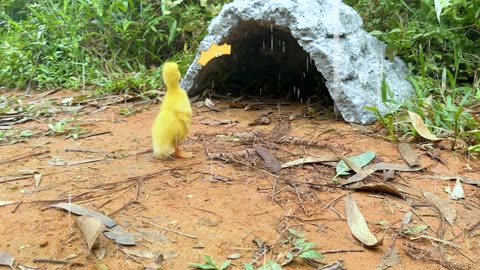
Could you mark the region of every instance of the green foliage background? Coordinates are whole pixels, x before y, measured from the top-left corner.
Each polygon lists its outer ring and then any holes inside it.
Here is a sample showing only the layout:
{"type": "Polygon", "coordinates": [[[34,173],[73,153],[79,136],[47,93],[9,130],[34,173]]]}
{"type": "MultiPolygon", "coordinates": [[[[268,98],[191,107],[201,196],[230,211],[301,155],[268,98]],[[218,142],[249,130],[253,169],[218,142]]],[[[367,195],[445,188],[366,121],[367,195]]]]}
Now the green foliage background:
{"type": "Polygon", "coordinates": [[[205,1],[183,0],[170,1],[96,0],[7,0],[0,4],[0,72],[0,86],[11,88],[46,88],[59,87],[74,88],[96,86],[108,91],[121,90],[131,90],[142,91],[149,87],[155,88],[159,77],[156,67],[167,59],[174,59],[184,68],[191,58],[212,17],[220,10],[225,1],[205,1]]]}

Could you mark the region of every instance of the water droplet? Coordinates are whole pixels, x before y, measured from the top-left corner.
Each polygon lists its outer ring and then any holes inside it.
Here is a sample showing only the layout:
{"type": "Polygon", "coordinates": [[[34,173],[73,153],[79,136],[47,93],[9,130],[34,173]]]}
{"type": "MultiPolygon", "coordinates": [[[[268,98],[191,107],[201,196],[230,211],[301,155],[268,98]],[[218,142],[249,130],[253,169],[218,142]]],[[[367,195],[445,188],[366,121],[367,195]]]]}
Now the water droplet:
{"type": "Polygon", "coordinates": [[[285,42],[283,42],[282,45],[282,52],[285,53],[285,42]]]}
{"type": "Polygon", "coordinates": [[[297,88],[297,98],[300,98],[300,88],[297,88]]]}
{"type": "Polygon", "coordinates": [[[262,88],[260,88],[259,91],[260,97],[262,94],[262,88]]]}
{"type": "Polygon", "coordinates": [[[211,88],[213,89],[215,85],[215,81],[213,80],[212,79],[212,84],[211,88]]]}
{"type": "Polygon", "coordinates": [[[304,99],[300,98],[300,103],[303,104],[303,100],[304,99]]]}
{"type": "Polygon", "coordinates": [[[273,34],[271,34],[271,50],[273,53],[273,46],[274,46],[273,42],[274,42],[273,38],[273,34]]]}
{"type": "Polygon", "coordinates": [[[303,72],[303,77],[306,78],[306,74],[307,73],[303,72]]]}
{"type": "Polygon", "coordinates": [[[265,49],[266,48],[265,41],[263,41],[263,49],[265,49]]]}
{"type": "Polygon", "coordinates": [[[309,56],[307,56],[306,65],[306,70],[308,73],[309,69],[309,65],[310,61],[309,56]]]}

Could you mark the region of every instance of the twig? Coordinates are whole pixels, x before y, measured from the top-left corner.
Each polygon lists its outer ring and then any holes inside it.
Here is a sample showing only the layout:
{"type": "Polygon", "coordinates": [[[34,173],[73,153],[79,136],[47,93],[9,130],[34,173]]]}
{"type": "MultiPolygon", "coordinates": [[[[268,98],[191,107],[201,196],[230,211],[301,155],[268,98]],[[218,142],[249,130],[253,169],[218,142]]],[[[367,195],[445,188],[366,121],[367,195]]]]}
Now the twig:
{"type": "Polygon", "coordinates": [[[37,156],[51,152],[49,150],[45,150],[43,151],[30,153],[26,153],[15,156],[15,157],[0,161],[0,165],[3,164],[12,162],[29,157],[37,156]]]}
{"type": "Polygon", "coordinates": [[[112,133],[111,131],[103,131],[105,132],[101,132],[88,134],[79,135],[78,138],[78,139],[82,139],[90,137],[102,135],[112,133]]]}
{"type": "Polygon", "coordinates": [[[60,264],[64,264],[80,266],[84,266],[86,264],[79,262],[74,262],[66,260],[58,259],[40,258],[34,258],[33,261],[35,263],[47,263],[60,264]]]}
{"type": "Polygon", "coordinates": [[[351,250],[345,249],[347,250],[334,250],[320,251],[321,254],[323,255],[323,254],[340,253],[358,252],[365,252],[365,250],[363,249],[349,249],[351,250]]]}
{"type": "Polygon", "coordinates": [[[221,215],[209,210],[199,208],[195,207],[191,207],[191,208],[201,211],[207,212],[215,215],[221,218],[219,219],[222,220],[223,220],[223,216],[221,216],[221,215]]]}
{"type": "Polygon", "coordinates": [[[143,222],[151,225],[155,227],[157,227],[173,233],[175,233],[189,238],[196,239],[198,238],[196,236],[184,233],[174,230],[158,225],[142,219],[136,218],[143,222]]]}
{"type": "Polygon", "coordinates": [[[421,238],[427,239],[441,243],[449,245],[457,248],[461,247],[459,246],[458,245],[453,243],[446,240],[441,239],[432,237],[425,235],[420,235],[419,237],[411,238],[414,240],[419,239],[423,239],[421,238]]]}
{"type": "Polygon", "coordinates": [[[23,204],[23,201],[19,201],[21,202],[18,202],[14,209],[10,212],[12,213],[15,213],[18,208],[23,204]]]}
{"type": "Polygon", "coordinates": [[[353,193],[353,191],[346,193],[337,197],[331,201],[326,205],[323,208],[322,206],[322,210],[326,210],[325,209],[335,205],[338,200],[347,195],[353,193]]]}
{"type": "Polygon", "coordinates": [[[102,150],[89,149],[77,148],[67,148],[63,151],[68,152],[77,152],[94,153],[101,154],[105,156],[106,156],[110,155],[106,152],[102,150]]]}

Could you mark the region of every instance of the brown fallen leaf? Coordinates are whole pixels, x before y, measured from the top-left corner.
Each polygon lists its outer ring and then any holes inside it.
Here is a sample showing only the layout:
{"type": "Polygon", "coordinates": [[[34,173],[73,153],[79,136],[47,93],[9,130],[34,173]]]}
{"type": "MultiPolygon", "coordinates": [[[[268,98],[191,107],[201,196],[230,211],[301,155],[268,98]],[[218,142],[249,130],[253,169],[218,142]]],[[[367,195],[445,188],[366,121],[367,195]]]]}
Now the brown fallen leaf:
{"type": "Polygon", "coordinates": [[[270,118],[267,116],[262,116],[258,118],[249,123],[248,122],[248,126],[252,126],[265,125],[269,125],[270,123],[270,118]]]}
{"type": "Polygon", "coordinates": [[[463,176],[457,175],[426,175],[424,176],[419,177],[422,178],[429,178],[437,180],[442,180],[446,181],[451,180],[455,180],[459,179],[462,183],[470,184],[471,185],[480,186],[480,180],[478,180],[471,178],[463,176]]]}
{"type": "Polygon", "coordinates": [[[369,176],[373,173],[380,170],[408,171],[409,172],[421,170],[425,167],[411,167],[405,164],[387,163],[382,163],[384,162],[380,163],[377,163],[365,166],[362,173],[358,173],[352,176],[345,181],[341,183],[341,185],[345,185],[361,181],[369,176]]]}
{"type": "Polygon", "coordinates": [[[405,199],[405,196],[394,186],[387,183],[372,183],[366,184],[357,182],[350,185],[347,188],[354,190],[359,190],[372,191],[381,192],[389,194],[405,199]]]}
{"type": "Polygon", "coordinates": [[[219,111],[221,110],[208,98],[206,98],[204,102],[204,105],[210,109],[214,111],[220,112],[219,111]]]}
{"type": "Polygon", "coordinates": [[[339,159],[336,155],[332,154],[322,154],[324,155],[314,157],[312,156],[306,156],[306,157],[287,162],[283,164],[282,163],[282,168],[287,168],[289,167],[301,165],[313,163],[332,162],[338,161],[339,159]]]}
{"type": "Polygon", "coordinates": [[[439,150],[437,149],[429,149],[427,152],[427,153],[431,158],[435,160],[435,159],[441,162],[446,165],[447,165],[446,161],[442,156],[439,150]]]}
{"type": "Polygon", "coordinates": [[[417,156],[408,143],[399,143],[398,148],[400,152],[400,153],[409,166],[413,167],[419,165],[419,161],[417,156]]]}
{"type": "Polygon", "coordinates": [[[456,210],[450,207],[450,203],[447,201],[440,198],[432,193],[428,192],[424,192],[423,194],[426,199],[439,210],[441,214],[450,225],[454,225],[453,224],[456,218],[456,210]]]}
{"type": "Polygon", "coordinates": [[[91,251],[93,245],[100,234],[105,230],[105,226],[101,221],[96,218],[88,216],[80,216],[76,218],[76,223],[82,233],[83,236],[87,244],[88,251],[91,251]]]}
{"type": "Polygon", "coordinates": [[[413,126],[420,136],[421,136],[426,139],[433,141],[442,140],[436,136],[429,131],[423,120],[420,115],[414,112],[408,111],[409,116],[411,120],[413,126]]]}
{"type": "Polygon", "coordinates": [[[270,170],[270,172],[275,173],[279,172],[282,169],[282,165],[278,160],[269,150],[264,147],[255,144],[254,146],[253,146],[256,151],[262,158],[265,162],[267,166],[270,170]]]}
{"type": "Polygon", "coordinates": [[[350,194],[349,194],[344,198],[346,217],[348,226],[354,237],[363,244],[368,247],[376,247],[383,244],[383,237],[381,240],[377,240],[375,236],[371,233],[363,216],[350,194]]]}
{"type": "Polygon", "coordinates": [[[85,208],[81,206],[71,203],[57,203],[59,204],[51,205],[51,207],[53,207],[60,208],[77,215],[95,217],[108,227],[110,228],[116,226],[116,222],[113,219],[93,210],[85,208]]]}
{"type": "Polygon", "coordinates": [[[374,269],[377,270],[384,270],[394,266],[400,263],[400,257],[397,250],[396,250],[395,246],[391,246],[384,254],[381,259],[380,264],[374,269]]]}

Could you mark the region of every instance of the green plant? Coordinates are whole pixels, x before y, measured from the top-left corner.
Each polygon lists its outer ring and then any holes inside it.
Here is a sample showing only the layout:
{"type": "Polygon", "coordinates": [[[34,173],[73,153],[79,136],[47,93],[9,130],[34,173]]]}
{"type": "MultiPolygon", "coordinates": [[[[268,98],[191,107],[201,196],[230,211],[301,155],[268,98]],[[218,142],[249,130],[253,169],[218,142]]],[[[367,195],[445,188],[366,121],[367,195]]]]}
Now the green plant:
{"type": "Polygon", "coordinates": [[[183,71],[193,58],[195,49],[203,36],[208,22],[228,0],[210,1],[177,0],[173,1],[134,1],[114,0],[102,1],[96,0],[84,1],[41,0],[37,1],[23,0],[17,1],[7,0],[0,3],[0,87],[13,88],[51,88],[55,87],[84,88],[92,87],[96,89],[106,87],[106,91],[123,91],[132,88],[136,91],[143,91],[145,87],[159,87],[159,77],[150,77],[148,70],[153,70],[168,59],[178,60],[183,71]],[[132,73],[142,74],[138,78],[143,81],[126,82],[124,87],[117,81],[132,73]],[[157,81],[152,85],[153,80],[157,81]]]}
{"type": "Polygon", "coordinates": [[[197,269],[205,269],[222,270],[226,269],[230,266],[231,262],[230,260],[225,261],[221,266],[218,266],[213,260],[211,256],[205,255],[204,258],[205,263],[189,263],[190,266],[197,269]]]}
{"type": "MultiPolygon", "coordinates": [[[[480,40],[480,23],[478,19],[480,0],[466,1],[459,0],[443,1],[397,1],[367,0],[355,1],[347,0],[346,4],[351,4],[362,16],[367,30],[387,44],[386,53],[390,61],[396,56],[401,56],[408,64],[411,73],[410,80],[416,91],[416,96],[402,105],[399,111],[388,116],[381,116],[376,108],[367,108],[375,113],[380,121],[387,129],[391,139],[398,138],[396,132],[401,132],[406,136],[417,136],[414,129],[406,115],[407,110],[413,111],[422,116],[427,126],[431,127],[433,133],[441,137],[453,137],[453,146],[457,141],[461,141],[468,146],[478,145],[480,141],[479,124],[475,119],[470,108],[479,102],[479,86],[477,77],[480,72],[480,48],[476,45],[480,40]]],[[[387,86],[382,83],[382,99],[385,105],[399,105],[396,101],[389,98],[387,86]]]]}
{"type": "Polygon", "coordinates": [[[81,128],[79,123],[76,123],[72,125],[71,124],[74,120],[70,118],[65,118],[53,123],[48,123],[49,131],[47,134],[56,135],[68,135],[70,138],[70,135],[73,139],[77,139],[79,135],[86,133],[86,131],[82,128],[81,128]]]}

